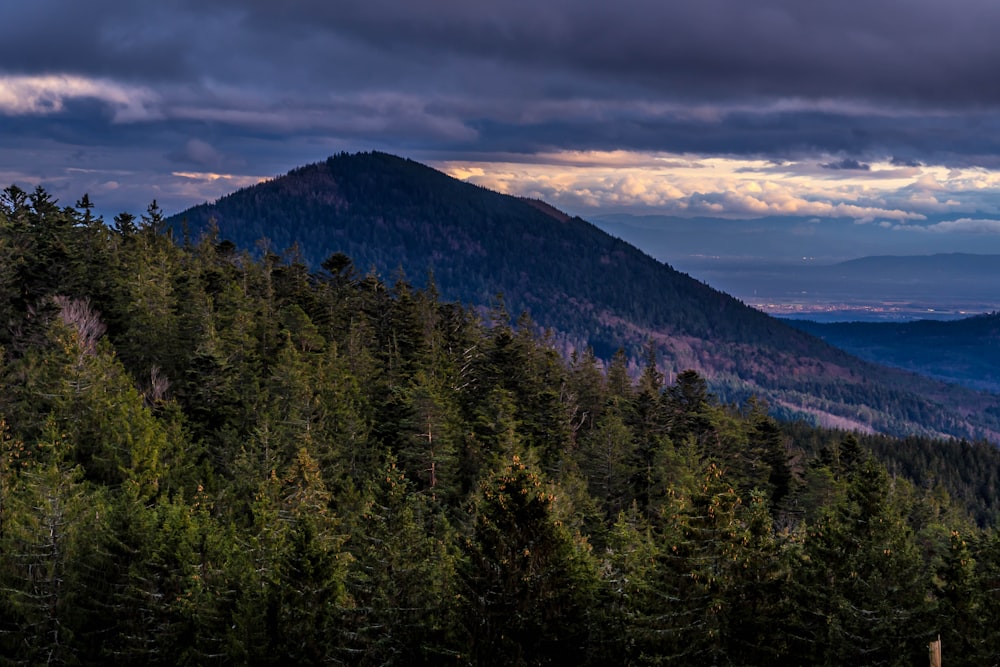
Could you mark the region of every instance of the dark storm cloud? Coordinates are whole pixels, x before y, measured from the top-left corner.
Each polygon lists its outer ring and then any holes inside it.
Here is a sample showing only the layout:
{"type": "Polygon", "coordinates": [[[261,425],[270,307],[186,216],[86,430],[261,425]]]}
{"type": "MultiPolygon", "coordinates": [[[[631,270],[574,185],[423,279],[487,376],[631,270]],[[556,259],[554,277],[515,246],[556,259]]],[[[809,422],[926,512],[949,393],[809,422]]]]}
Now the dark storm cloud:
{"type": "Polygon", "coordinates": [[[703,0],[698,2],[563,0],[505,0],[501,2],[365,0],[350,1],[304,0],[165,0],[158,2],[37,0],[0,9],[0,63],[11,72],[66,70],[152,81],[198,77],[246,80],[257,77],[263,87],[282,87],[278,75],[292,82],[370,84],[397,82],[423,68],[423,76],[410,81],[411,88],[479,92],[520,90],[535,96],[617,98],[630,90],[636,97],[680,99],[752,99],[771,96],[903,101],[916,106],[994,105],[1000,98],[994,74],[1000,55],[1000,4],[985,0],[932,1],[856,0],[805,2],[798,0],[703,0]],[[490,77],[476,73],[493,66],[490,77]]]}
{"type": "Polygon", "coordinates": [[[871,171],[871,165],[863,163],[851,158],[845,158],[834,162],[825,163],[821,165],[822,168],[832,170],[844,170],[867,171],[871,171]]]}
{"type": "Polygon", "coordinates": [[[993,73],[1000,51],[995,32],[1000,23],[1000,5],[985,0],[935,1],[854,0],[811,2],[796,0],[705,0],[698,2],[629,1],[616,3],[570,0],[489,2],[366,0],[362,2],[273,2],[261,0],[238,1],[229,6],[246,10],[246,25],[287,35],[342,35],[409,57],[438,59],[449,54],[473,60],[501,61],[524,68],[568,72],[586,80],[603,79],[607,85],[627,84],[669,95],[728,98],[737,95],[832,97],[845,95],[865,99],[889,99],[944,106],[974,103],[993,104],[1000,98],[993,73]]]}
{"type": "Polygon", "coordinates": [[[1000,61],[1000,3],[989,1],[869,0],[626,0],[616,3],[593,0],[421,0],[160,0],[156,2],[35,0],[0,3],[0,149],[32,137],[52,155],[33,164],[30,152],[0,156],[0,173],[22,173],[36,179],[75,152],[134,160],[131,171],[194,169],[271,175],[340,150],[380,148],[428,158],[580,150],[625,150],[746,156],[789,161],[818,155],[827,165],[868,164],[894,156],[902,164],[1000,167],[1000,86],[995,85],[995,64],[1000,61]],[[41,84],[30,77],[77,76],[97,83],[84,90],[74,80],[41,84]]]}
{"type": "Polygon", "coordinates": [[[191,56],[198,55],[193,46],[206,36],[213,22],[210,14],[193,15],[183,11],[173,2],[123,2],[119,0],[89,0],[85,2],[71,2],[64,0],[32,0],[32,2],[8,2],[0,10],[0,71],[10,74],[59,73],[76,73],[153,82],[169,79],[182,79],[192,74],[191,56]]]}
{"type": "MultiPolygon", "coordinates": [[[[761,113],[757,112],[733,112],[720,119],[703,120],[666,114],[637,118],[624,115],[611,121],[606,117],[575,116],[525,125],[484,121],[472,124],[478,134],[477,146],[483,150],[531,153],[569,147],[582,150],[613,150],[617,149],[699,153],[750,157],[763,156],[778,161],[803,159],[819,155],[838,155],[860,156],[868,160],[884,159],[896,154],[920,156],[906,160],[907,167],[922,163],[1000,168],[1000,117],[986,116],[918,116],[902,119],[881,115],[852,116],[810,112],[761,113]]],[[[462,143],[442,146],[447,150],[462,151],[462,143]]]]}

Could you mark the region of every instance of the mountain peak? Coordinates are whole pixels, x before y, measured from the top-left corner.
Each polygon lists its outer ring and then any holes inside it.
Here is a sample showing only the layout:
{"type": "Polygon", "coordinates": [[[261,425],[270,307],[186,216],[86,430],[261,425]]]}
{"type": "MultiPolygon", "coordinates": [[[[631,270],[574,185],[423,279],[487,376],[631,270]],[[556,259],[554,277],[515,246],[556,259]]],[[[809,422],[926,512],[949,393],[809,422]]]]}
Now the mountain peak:
{"type": "Polygon", "coordinates": [[[621,346],[633,360],[643,359],[647,340],[656,344],[658,362],[668,379],[690,367],[707,376],[722,397],[736,401],[757,393],[790,415],[806,415],[822,423],[857,423],[880,431],[942,433],[971,437],[1000,435],[1000,419],[974,414],[980,406],[993,406],[1000,416],[1000,399],[984,397],[902,373],[868,365],[675,270],[579,218],[573,218],[546,203],[509,196],[457,180],[418,162],[383,153],[340,154],[174,216],[169,222],[178,226],[185,218],[191,231],[203,230],[214,217],[222,237],[250,250],[264,237],[276,248],[297,247],[313,268],[336,251],[347,254],[359,267],[373,267],[385,276],[400,267],[418,283],[432,270],[442,297],[487,308],[501,292],[511,313],[528,312],[536,323],[552,330],[552,343],[564,354],[590,346],[599,358],[610,359],[621,346]],[[912,418],[895,410],[902,405],[919,405],[912,418]],[[946,406],[958,402],[970,417],[946,406]]]}

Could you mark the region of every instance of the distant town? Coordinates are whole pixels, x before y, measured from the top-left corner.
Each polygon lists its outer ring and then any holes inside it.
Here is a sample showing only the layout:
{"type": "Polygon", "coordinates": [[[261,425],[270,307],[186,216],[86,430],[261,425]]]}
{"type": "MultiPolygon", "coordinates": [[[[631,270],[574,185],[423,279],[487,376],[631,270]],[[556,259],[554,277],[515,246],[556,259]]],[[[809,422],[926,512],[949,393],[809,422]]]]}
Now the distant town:
{"type": "Polygon", "coordinates": [[[747,305],[773,316],[792,319],[807,319],[824,322],[845,321],[888,321],[897,322],[923,319],[942,320],[954,320],[994,311],[1000,309],[1000,302],[971,302],[958,305],[950,304],[891,301],[881,302],[817,301],[773,298],[745,299],[747,305]]]}

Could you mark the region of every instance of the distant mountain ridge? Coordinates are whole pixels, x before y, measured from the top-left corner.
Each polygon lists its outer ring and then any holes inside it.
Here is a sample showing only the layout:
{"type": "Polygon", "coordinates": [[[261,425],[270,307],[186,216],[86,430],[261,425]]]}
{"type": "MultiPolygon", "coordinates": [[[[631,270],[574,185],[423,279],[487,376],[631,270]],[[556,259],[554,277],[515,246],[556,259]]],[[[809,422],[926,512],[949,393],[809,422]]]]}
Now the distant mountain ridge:
{"type": "Polygon", "coordinates": [[[546,204],[515,198],[464,183],[418,163],[382,153],[340,154],[171,217],[167,224],[198,234],[214,220],[222,237],[245,249],[255,249],[262,238],[269,238],[271,250],[296,247],[314,269],[333,252],[345,252],[362,271],[371,267],[386,276],[401,268],[419,285],[430,270],[443,297],[486,308],[501,292],[511,313],[529,312],[537,324],[553,329],[553,341],[565,354],[591,345],[600,358],[609,358],[620,345],[635,359],[648,339],[654,342],[667,377],[689,368],[701,371],[724,398],[738,400],[757,393],[786,415],[810,416],[820,423],[893,433],[921,433],[1000,439],[1000,399],[867,364],[679,272],[580,219],[564,215],[546,204]]]}
{"type": "Polygon", "coordinates": [[[1000,272],[1000,255],[963,253],[939,253],[928,255],[875,255],[858,258],[841,262],[835,265],[842,268],[855,269],[887,273],[898,272],[906,272],[910,274],[920,271],[963,272],[979,272],[994,274],[1000,272]]]}
{"type": "Polygon", "coordinates": [[[937,291],[948,285],[954,293],[996,295],[995,285],[1000,284],[1000,255],[957,253],[942,253],[931,255],[895,255],[861,257],[831,265],[811,267],[811,271],[824,279],[868,283],[881,282],[898,286],[908,286],[914,295],[937,291]]]}

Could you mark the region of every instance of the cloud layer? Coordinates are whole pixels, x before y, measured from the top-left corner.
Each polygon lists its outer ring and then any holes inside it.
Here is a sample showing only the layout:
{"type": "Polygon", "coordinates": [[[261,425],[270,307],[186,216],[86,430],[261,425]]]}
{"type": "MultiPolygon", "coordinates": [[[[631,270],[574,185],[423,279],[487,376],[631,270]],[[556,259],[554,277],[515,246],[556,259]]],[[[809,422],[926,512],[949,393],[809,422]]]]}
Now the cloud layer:
{"type": "Polygon", "coordinates": [[[990,0],[935,1],[855,0],[705,0],[701,2],[550,0],[400,2],[396,0],[162,0],[158,3],[39,1],[0,6],[0,174],[26,185],[43,183],[66,201],[87,191],[106,207],[138,209],[154,196],[173,210],[341,150],[383,149],[421,159],[505,191],[541,196],[581,213],[612,209],[730,217],[800,215],[927,227],[967,221],[937,230],[994,229],[996,170],[1000,170],[1000,88],[995,85],[994,63],[1000,62],[1000,5],[990,0]]]}

